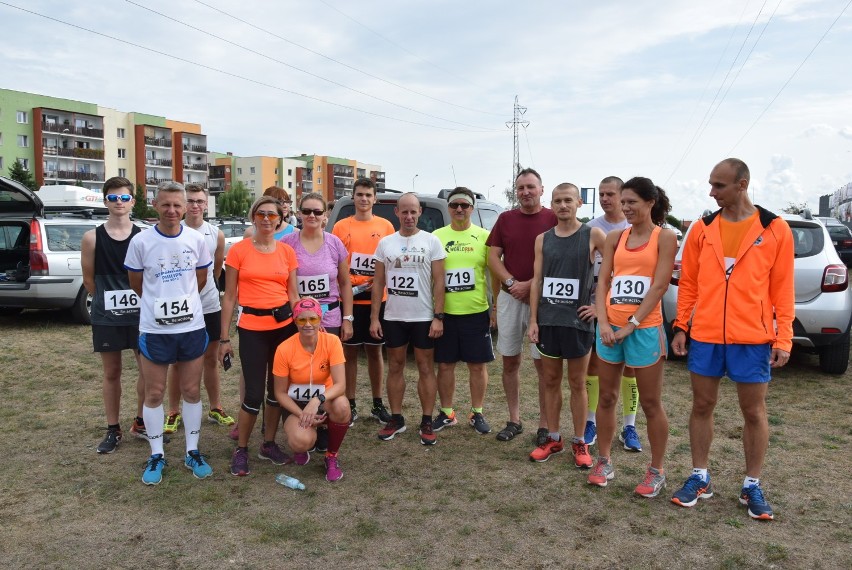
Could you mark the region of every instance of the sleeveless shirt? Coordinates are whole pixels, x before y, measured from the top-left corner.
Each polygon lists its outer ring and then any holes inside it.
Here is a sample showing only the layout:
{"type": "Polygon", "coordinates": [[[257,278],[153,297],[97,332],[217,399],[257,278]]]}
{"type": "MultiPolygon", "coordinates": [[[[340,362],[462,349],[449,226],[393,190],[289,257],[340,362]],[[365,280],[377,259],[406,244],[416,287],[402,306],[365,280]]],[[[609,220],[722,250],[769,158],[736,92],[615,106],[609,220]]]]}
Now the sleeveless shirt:
{"type": "Polygon", "coordinates": [[[96,289],[92,299],[91,322],[95,325],[120,326],[138,326],[140,313],[139,300],[130,287],[127,271],[123,265],[131,239],[142,230],[134,224],[129,235],[124,241],[114,240],[107,232],[104,223],[95,229],[96,234],[94,268],[96,289]]]}
{"type": "Polygon", "coordinates": [[[557,236],[554,227],[543,234],[542,253],[542,289],[538,312],[538,324],[546,326],[563,326],[589,332],[593,331],[593,323],[580,319],[577,313],[578,307],[590,304],[594,278],[594,265],[589,256],[591,228],[584,224],[570,236],[564,237],[557,236]]]}

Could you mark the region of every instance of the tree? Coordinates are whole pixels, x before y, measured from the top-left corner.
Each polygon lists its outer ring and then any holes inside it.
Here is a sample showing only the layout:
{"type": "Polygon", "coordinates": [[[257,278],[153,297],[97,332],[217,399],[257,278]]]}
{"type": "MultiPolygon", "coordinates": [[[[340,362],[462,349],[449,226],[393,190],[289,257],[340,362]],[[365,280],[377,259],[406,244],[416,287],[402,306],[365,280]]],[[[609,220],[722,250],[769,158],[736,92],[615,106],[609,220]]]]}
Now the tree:
{"type": "Polygon", "coordinates": [[[668,214],[666,217],[666,222],[673,227],[679,230],[683,230],[681,221],[677,218],[672,215],[668,214]]]}
{"type": "Polygon", "coordinates": [[[222,217],[227,217],[231,216],[238,217],[243,217],[247,215],[252,202],[251,197],[248,190],[243,183],[238,181],[234,184],[230,190],[220,195],[220,198],[217,204],[218,215],[222,217]]]}
{"type": "Polygon", "coordinates": [[[809,209],[808,203],[804,202],[798,205],[793,202],[788,202],[788,206],[782,209],[782,212],[790,214],[800,215],[804,210],[809,209]]]}
{"type": "Polygon", "coordinates": [[[504,195],[506,199],[508,204],[507,209],[515,209],[518,205],[517,194],[514,185],[508,185],[504,190],[504,195]]]}
{"type": "Polygon", "coordinates": [[[19,160],[14,160],[9,168],[9,177],[25,186],[33,191],[37,191],[39,187],[30,171],[24,168],[23,164],[19,160]]]}
{"type": "Polygon", "coordinates": [[[147,192],[145,184],[137,182],[135,193],[135,203],[133,207],[132,214],[135,219],[157,218],[157,214],[156,210],[149,206],[147,202],[147,192]]]}

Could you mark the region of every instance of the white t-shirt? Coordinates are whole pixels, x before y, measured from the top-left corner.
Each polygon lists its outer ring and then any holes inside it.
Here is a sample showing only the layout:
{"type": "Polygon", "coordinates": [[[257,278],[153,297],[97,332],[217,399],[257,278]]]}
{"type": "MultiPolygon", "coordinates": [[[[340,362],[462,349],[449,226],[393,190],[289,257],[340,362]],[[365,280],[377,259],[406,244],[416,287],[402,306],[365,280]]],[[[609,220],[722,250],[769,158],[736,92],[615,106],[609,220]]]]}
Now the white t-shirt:
{"type": "MultiPolygon", "coordinates": [[[[202,309],[204,314],[208,314],[217,312],[221,310],[220,299],[219,292],[215,280],[213,263],[208,268],[208,272],[207,281],[204,288],[201,292],[202,309]]],[[[182,220],[181,224],[200,233],[204,238],[208,248],[211,258],[215,253],[218,242],[218,238],[219,228],[204,220],[199,228],[192,228],[186,224],[186,220],[182,220]]]]}
{"type": "Polygon", "coordinates": [[[385,320],[396,321],[411,321],[418,322],[433,320],[432,271],[431,262],[447,258],[446,254],[439,239],[431,233],[421,230],[412,236],[403,236],[398,232],[380,239],[373,258],[384,264],[387,293],[387,299],[384,316],[385,320]]]}
{"type": "Polygon", "coordinates": [[[212,264],[212,259],[203,236],[198,231],[189,231],[183,227],[177,236],[165,236],[156,226],[150,230],[139,233],[130,242],[124,265],[128,271],[143,272],[143,292],[140,302],[141,307],[139,330],[144,333],[175,334],[197,330],[205,326],[195,270],[206,268],[212,264]]]}

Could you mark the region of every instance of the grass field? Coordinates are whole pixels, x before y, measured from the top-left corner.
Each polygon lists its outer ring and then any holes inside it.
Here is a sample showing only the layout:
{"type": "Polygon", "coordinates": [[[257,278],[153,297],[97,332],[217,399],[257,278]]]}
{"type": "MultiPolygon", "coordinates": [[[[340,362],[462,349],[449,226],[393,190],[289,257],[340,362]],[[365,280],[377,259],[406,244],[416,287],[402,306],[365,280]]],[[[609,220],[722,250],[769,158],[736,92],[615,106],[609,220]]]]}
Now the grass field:
{"type": "MultiPolygon", "coordinates": [[[[777,517],[773,523],[752,522],[736,500],[743,476],[740,417],[732,385],[723,384],[710,463],[717,495],[692,509],[679,508],[668,501],[691,468],[686,425],[690,407],[688,376],[683,362],[667,363],[664,397],[671,430],[666,463],[670,486],[651,501],[631,494],[649,458],[642,414],[636,426],[647,449],[639,455],[613,450],[616,477],[605,490],[586,485],[586,473],[574,468],[568,452],[540,465],[527,460],[538,418],[535,374],[529,361],[524,361],[522,407],[525,434],[505,444],[461,424],[441,431],[433,449],[421,446],[414,428],[388,443],[376,440],[377,423],[360,419],[345,439],[340,455],[345,477],[335,485],[324,481],[321,457],[314,456],[308,465],[277,467],[253,458],[251,477],[235,478],[227,470],[233,445],[224,428],[205,423],[200,445],[215,470],[212,478],[198,482],[182,465],[183,431],[165,447],[169,462],[162,485],[147,488],[139,479],[149,451],[147,443],[127,437],[113,455],[95,454],[104,426],[99,358],[91,352],[90,329],[70,323],[61,313],[27,312],[17,317],[0,319],[3,343],[0,410],[3,462],[0,471],[0,547],[5,568],[246,568],[290,567],[388,568],[852,568],[852,403],[849,372],[840,378],[818,374],[815,358],[800,355],[776,375],[769,392],[771,443],[762,482],[777,517]],[[274,475],[283,471],[304,481],[307,491],[292,491],[275,483],[274,475]]],[[[507,419],[497,363],[493,365],[484,414],[498,430],[507,419]]],[[[121,420],[126,431],[134,413],[135,365],[128,353],[121,420]]],[[[227,409],[237,411],[237,365],[222,380],[227,409]]],[[[405,409],[409,425],[416,426],[419,410],[411,367],[405,409]]],[[[461,375],[457,392],[457,409],[468,407],[466,375],[461,375]]],[[[359,400],[366,409],[369,393],[366,380],[359,387],[359,400]]],[[[255,458],[260,439],[254,436],[250,451],[255,458]]],[[[564,409],[563,425],[570,425],[569,411],[564,409]]]]}

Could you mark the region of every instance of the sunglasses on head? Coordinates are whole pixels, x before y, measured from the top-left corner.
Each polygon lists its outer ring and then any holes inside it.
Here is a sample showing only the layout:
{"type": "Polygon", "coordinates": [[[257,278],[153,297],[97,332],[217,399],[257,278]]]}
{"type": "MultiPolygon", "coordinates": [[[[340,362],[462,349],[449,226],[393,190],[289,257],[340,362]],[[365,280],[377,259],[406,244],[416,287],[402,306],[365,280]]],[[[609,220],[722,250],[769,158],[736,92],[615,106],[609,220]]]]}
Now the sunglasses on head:
{"type": "Polygon", "coordinates": [[[458,202],[456,203],[451,203],[449,204],[449,208],[454,210],[460,207],[464,210],[465,210],[469,209],[472,205],[466,202],[458,202]]]}
{"type": "Polygon", "coordinates": [[[306,216],[310,216],[312,213],[315,217],[319,217],[322,216],[325,212],[325,210],[320,209],[316,209],[302,208],[301,211],[302,215],[306,216]]]}
{"type": "Polygon", "coordinates": [[[278,220],[280,217],[278,213],[266,212],[261,212],[259,211],[254,214],[254,218],[258,220],[264,219],[272,221],[278,220]]]}
{"type": "Polygon", "coordinates": [[[119,200],[123,202],[128,202],[133,199],[133,196],[126,194],[116,195],[118,194],[109,194],[105,197],[108,202],[118,202],[119,200]]]}
{"type": "Polygon", "coordinates": [[[300,325],[304,325],[308,323],[315,325],[319,323],[321,319],[317,316],[300,316],[295,319],[296,323],[300,325]]]}

